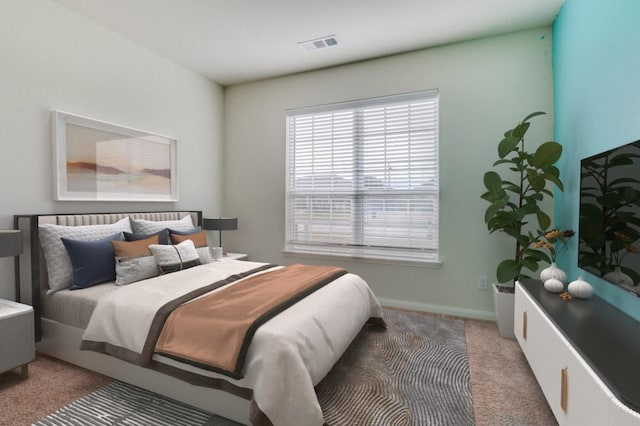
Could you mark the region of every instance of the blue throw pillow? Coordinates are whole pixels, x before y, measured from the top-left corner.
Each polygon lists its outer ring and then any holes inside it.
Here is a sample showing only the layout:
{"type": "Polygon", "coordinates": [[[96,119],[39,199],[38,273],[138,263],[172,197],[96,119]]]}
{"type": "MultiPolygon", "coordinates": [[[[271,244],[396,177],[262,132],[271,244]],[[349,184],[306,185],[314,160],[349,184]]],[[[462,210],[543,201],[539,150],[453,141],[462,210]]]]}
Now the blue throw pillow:
{"type": "Polygon", "coordinates": [[[202,231],[201,226],[199,226],[192,229],[185,231],[176,230],[170,229],[168,230],[170,235],[172,234],[177,235],[189,235],[196,234],[202,231]]]}
{"type": "Polygon", "coordinates": [[[159,231],[155,233],[149,234],[139,234],[127,232],[124,232],[124,237],[126,241],[133,241],[144,240],[152,237],[156,235],[158,236],[159,244],[167,245],[171,243],[169,243],[169,231],[166,227],[165,229],[159,231]]]}
{"type": "Polygon", "coordinates": [[[70,290],[86,288],[93,285],[101,283],[115,280],[115,257],[111,241],[116,240],[122,240],[122,233],[118,233],[104,239],[91,241],[77,240],[62,238],[61,239],[70,257],[73,270],[73,278],[70,290]]]}

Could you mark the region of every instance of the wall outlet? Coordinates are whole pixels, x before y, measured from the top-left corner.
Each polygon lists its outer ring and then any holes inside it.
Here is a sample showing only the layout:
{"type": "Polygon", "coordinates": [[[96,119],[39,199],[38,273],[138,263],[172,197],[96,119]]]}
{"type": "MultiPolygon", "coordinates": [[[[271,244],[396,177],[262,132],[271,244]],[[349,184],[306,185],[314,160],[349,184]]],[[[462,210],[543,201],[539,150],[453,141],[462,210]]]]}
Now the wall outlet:
{"type": "Polygon", "coordinates": [[[478,288],[482,290],[487,290],[488,288],[488,283],[487,276],[478,276],[478,288]]]}

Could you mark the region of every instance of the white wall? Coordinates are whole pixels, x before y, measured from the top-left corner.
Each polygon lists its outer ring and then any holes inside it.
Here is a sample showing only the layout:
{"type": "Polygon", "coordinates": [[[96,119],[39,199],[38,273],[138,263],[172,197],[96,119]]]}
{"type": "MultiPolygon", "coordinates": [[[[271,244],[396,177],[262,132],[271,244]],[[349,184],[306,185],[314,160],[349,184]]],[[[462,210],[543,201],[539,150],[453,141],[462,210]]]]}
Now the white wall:
{"type": "MultiPolygon", "coordinates": [[[[531,131],[533,145],[552,138],[552,100],[551,29],[545,28],[462,43],[312,72],[229,87],[225,91],[224,214],[239,217],[239,230],[226,232],[223,238],[227,250],[249,253],[251,259],[287,264],[300,261],[341,265],[365,278],[378,296],[388,304],[461,315],[493,318],[491,291],[477,289],[478,275],[484,275],[495,281],[495,267],[501,258],[511,256],[514,248],[504,236],[489,236],[482,217],[487,204],[478,197],[483,191],[482,176],[497,158],[496,147],[503,133],[530,112],[540,109],[551,114],[538,120],[531,131]],[[285,113],[286,109],[435,88],[440,90],[441,221],[440,236],[443,265],[439,269],[342,261],[334,259],[317,259],[286,257],[279,251],[284,248],[285,222],[285,113]]],[[[328,50],[310,54],[331,54],[328,50]]]]}
{"type": "MultiPolygon", "coordinates": [[[[1,0],[0,5],[0,148],[0,228],[12,228],[13,214],[174,209],[201,209],[208,215],[220,214],[223,98],[223,89],[214,83],[168,60],[113,33],[49,0],[1,0]],[[53,201],[51,122],[49,112],[55,109],[177,138],[180,201],[176,203],[57,202],[53,201]]],[[[13,262],[9,259],[0,259],[0,297],[14,298],[13,262]]]]}

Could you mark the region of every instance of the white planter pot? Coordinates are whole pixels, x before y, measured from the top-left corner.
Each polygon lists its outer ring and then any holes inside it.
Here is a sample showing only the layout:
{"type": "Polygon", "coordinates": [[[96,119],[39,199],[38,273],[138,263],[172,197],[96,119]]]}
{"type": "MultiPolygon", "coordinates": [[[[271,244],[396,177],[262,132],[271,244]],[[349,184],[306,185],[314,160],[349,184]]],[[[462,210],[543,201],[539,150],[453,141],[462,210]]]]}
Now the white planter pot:
{"type": "Polygon", "coordinates": [[[498,286],[506,286],[499,284],[492,284],[494,300],[494,305],[499,334],[504,338],[515,340],[514,325],[514,293],[502,292],[498,291],[498,286]]]}

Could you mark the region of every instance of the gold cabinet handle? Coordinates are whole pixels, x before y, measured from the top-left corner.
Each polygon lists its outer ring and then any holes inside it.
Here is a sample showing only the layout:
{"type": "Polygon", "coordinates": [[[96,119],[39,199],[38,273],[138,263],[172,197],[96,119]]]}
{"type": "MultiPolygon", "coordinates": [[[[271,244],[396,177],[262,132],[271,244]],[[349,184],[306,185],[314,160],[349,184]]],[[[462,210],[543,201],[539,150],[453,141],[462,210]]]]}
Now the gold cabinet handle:
{"type": "Polygon", "coordinates": [[[523,328],[522,333],[524,340],[527,340],[527,311],[524,311],[523,314],[523,328]]]}
{"type": "Polygon", "coordinates": [[[560,405],[562,410],[566,413],[567,411],[568,387],[568,375],[566,367],[561,370],[561,384],[560,405]]]}

